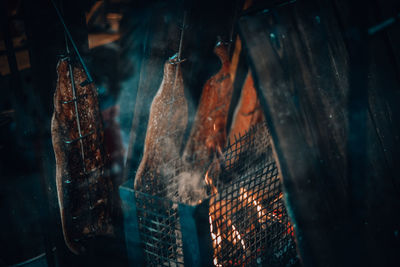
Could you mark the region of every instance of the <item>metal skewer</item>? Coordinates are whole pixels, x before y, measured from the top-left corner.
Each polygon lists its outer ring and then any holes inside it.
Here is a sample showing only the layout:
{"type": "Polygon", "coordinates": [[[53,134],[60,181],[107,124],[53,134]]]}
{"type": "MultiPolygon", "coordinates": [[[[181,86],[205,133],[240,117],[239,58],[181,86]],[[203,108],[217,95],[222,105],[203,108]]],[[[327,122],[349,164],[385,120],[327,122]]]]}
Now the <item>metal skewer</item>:
{"type": "Polygon", "coordinates": [[[169,59],[170,64],[179,64],[187,60],[185,59],[181,59],[182,50],[184,33],[186,27],[187,15],[187,11],[184,11],[184,13],[182,25],[180,39],[178,50],[178,52],[169,59]]]}
{"type": "MultiPolygon", "coordinates": [[[[88,133],[83,135],[80,123],[80,118],[78,109],[78,105],[77,101],[83,96],[77,96],[74,77],[73,68],[71,62],[68,62],[69,74],[70,79],[71,83],[72,95],[72,100],[64,101],[63,100],[62,104],[74,103],[75,116],[79,137],[75,139],[71,140],[63,140],[67,144],[71,144],[75,142],[79,141],[81,158],[82,162],[83,172],[85,176],[89,176],[88,175],[95,170],[87,172],[86,168],[84,148],[83,139],[93,134],[96,131],[92,131],[88,133]]],[[[90,210],[93,209],[93,204],[90,192],[91,191],[87,190],[86,195],[88,199],[89,207],[90,210]]],[[[92,217],[89,212],[90,228],[91,232],[96,232],[92,221],[92,217]]],[[[70,55],[70,49],[69,51],[68,40],[66,36],[65,40],[66,44],[66,49],[67,55],[70,55]]],[[[86,177],[86,182],[89,189],[89,177],[86,177]]],[[[66,183],[70,183],[72,182],[70,178],[65,180],[66,183]]],[[[77,219],[77,217],[74,218],[77,219]]]]}
{"type": "MultiPolygon", "coordinates": [[[[78,130],[79,138],[72,141],[66,141],[64,142],[68,144],[71,143],[75,141],[80,141],[81,155],[83,165],[83,169],[86,173],[85,160],[83,145],[83,141],[82,140],[84,137],[81,130],[78,109],[78,105],[76,99],[76,91],[74,78],[73,73],[73,69],[71,64],[69,61],[68,65],[69,69],[69,74],[71,82],[72,93],[73,95],[73,100],[71,100],[74,104],[75,113],[75,117],[77,125],[78,130]]],[[[66,39],[66,46],[67,54],[69,54],[70,53],[68,43],[66,39]]]]}
{"type": "Polygon", "coordinates": [[[89,71],[83,59],[80,54],[78,49],[69,31],[61,14],[59,9],[55,3],[54,0],[50,0],[54,7],[62,25],[64,29],[66,35],[71,43],[76,54],[86,74],[87,78],[87,79],[79,85],[84,86],[93,82],[92,76],[91,76],[89,71]]]}

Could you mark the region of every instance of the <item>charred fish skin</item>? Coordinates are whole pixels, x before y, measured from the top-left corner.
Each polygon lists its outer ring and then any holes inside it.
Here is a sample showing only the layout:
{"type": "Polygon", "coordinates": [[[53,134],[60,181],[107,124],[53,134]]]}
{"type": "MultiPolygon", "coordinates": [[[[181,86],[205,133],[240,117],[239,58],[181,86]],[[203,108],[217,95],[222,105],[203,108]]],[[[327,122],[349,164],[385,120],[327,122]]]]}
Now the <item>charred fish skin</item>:
{"type": "Polygon", "coordinates": [[[188,106],[184,91],[184,86],[180,63],[169,60],[165,63],[164,68],[163,80],[151,105],[147,131],[145,141],[143,156],[136,174],[134,184],[134,189],[138,191],[149,193],[158,193],[168,186],[168,179],[173,175],[176,163],[180,156],[179,152],[186,129],[188,118],[188,106]]]}
{"type": "Polygon", "coordinates": [[[187,165],[197,164],[196,168],[204,172],[213,159],[216,149],[224,147],[226,142],[226,127],[228,116],[230,102],[233,91],[233,86],[230,71],[230,62],[227,44],[220,42],[215,47],[214,52],[219,58],[222,64],[221,69],[205,83],[194,122],[183,154],[183,158],[187,165]]]}
{"type": "Polygon", "coordinates": [[[112,182],[107,172],[108,163],[103,146],[104,136],[96,89],[93,84],[81,85],[87,78],[82,68],[72,67],[73,77],[76,93],[74,99],[70,74],[69,59],[61,59],[57,66],[58,81],[54,97],[54,110],[51,127],[53,147],[56,160],[56,183],[61,216],[64,239],[69,249],[75,254],[79,254],[85,251],[84,241],[91,237],[101,235],[112,235],[113,229],[111,220],[112,208],[112,182]]]}

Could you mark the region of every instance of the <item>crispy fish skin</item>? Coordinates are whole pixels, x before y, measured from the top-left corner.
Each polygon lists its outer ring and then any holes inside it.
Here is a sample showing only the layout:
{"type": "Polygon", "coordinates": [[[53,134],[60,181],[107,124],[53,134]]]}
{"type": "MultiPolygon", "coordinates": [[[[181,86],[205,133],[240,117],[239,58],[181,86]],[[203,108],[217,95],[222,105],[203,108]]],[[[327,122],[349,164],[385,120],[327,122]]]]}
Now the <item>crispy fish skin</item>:
{"type": "Polygon", "coordinates": [[[188,117],[188,107],[184,92],[184,85],[180,65],[167,61],[164,66],[164,73],[162,82],[158,91],[152,102],[151,107],[144,148],[144,153],[136,174],[134,185],[135,190],[152,194],[162,195],[161,191],[165,189],[169,183],[169,179],[175,170],[177,160],[180,156],[179,152],[187,125],[188,117]]]}
{"type": "Polygon", "coordinates": [[[98,235],[110,235],[114,232],[111,221],[112,203],[112,182],[106,170],[107,166],[107,161],[103,146],[104,133],[98,102],[97,92],[93,84],[83,86],[79,84],[86,80],[86,75],[81,68],[73,67],[73,76],[75,81],[78,111],[82,136],[87,136],[82,139],[84,162],[82,158],[81,141],[69,142],[79,137],[74,101],[63,103],[72,100],[73,96],[69,68],[69,63],[67,59],[62,59],[57,66],[58,77],[57,86],[54,96],[54,111],[51,126],[52,139],[56,162],[56,181],[64,238],[67,245],[73,253],[79,254],[85,251],[84,239],[98,235]]]}
{"type": "Polygon", "coordinates": [[[215,47],[214,51],[223,64],[220,70],[206,82],[203,89],[195,119],[191,131],[190,135],[183,154],[183,158],[186,165],[194,165],[192,167],[204,173],[212,160],[216,149],[224,147],[226,142],[226,129],[229,107],[233,91],[233,86],[230,71],[230,61],[227,47],[224,43],[220,43],[215,47]]]}

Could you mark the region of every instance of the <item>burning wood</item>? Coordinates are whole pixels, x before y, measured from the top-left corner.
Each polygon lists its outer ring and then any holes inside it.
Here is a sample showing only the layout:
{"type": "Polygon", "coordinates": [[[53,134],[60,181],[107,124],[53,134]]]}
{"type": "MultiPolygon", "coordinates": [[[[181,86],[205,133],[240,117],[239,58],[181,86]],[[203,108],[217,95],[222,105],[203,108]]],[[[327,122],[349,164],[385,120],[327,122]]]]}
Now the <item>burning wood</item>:
{"type": "MultiPolygon", "coordinates": [[[[260,194],[256,194],[251,190],[247,190],[243,188],[240,188],[239,195],[232,199],[227,200],[223,199],[219,199],[215,196],[211,197],[210,202],[210,206],[209,210],[210,216],[212,216],[214,220],[223,220],[225,221],[229,219],[227,216],[233,210],[237,212],[243,209],[247,212],[253,213],[257,214],[258,222],[264,229],[270,222],[282,222],[279,217],[274,214],[274,212],[278,207],[274,209],[267,214],[265,208],[261,203],[262,199],[263,201],[262,196],[257,196],[260,194]]],[[[269,206],[272,206],[283,198],[282,192],[280,195],[268,203],[269,206]]]]}
{"type": "Polygon", "coordinates": [[[76,255],[86,250],[82,243],[83,239],[96,235],[108,235],[113,233],[113,228],[111,223],[112,191],[112,182],[106,170],[108,160],[105,155],[103,146],[104,138],[103,127],[99,109],[96,89],[93,84],[81,85],[87,78],[81,68],[71,66],[68,60],[64,59],[59,62],[57,68],[58,79],[57,86],[54,96],[54,111],[51,125],[53,146],[56,159],[56,182],[64,236],[67,245],[76,255]]]}
{"type": "MultiPolygon", "coordinates": [[[[276,197],[271,200],[271,195],[262,193],[261,188],[256,187],[251,189],[246,189],[245,187],[241,187],[226,195],[222,198],[209,173],[216,170],[211,167],[220,165],[211,165],[204,178],[205,182],[212,193],[209,204],[209,215],[210,231],[213,244],[214,254],[213,262],[215,266],[236,265],[242,266],[244,263],[240,263],[241,259],[237,258],[237,262],[227,262],[225,258],[220,260],[223,251],[231,251],[232,255],[237,253],[245,260],[247,255],[252,253],[247,249],[246,242],[250,242],[251,234],[260,229],[265,230],[273,224],[278,223],[284,225],[285,223],[282,219],[283,212],[279,204],[282,200],[283,194],[281,193],[276,197]],[[244,218],[250,218],[245,225],[236,220],[239,213],[246,214],[244,218]],[[234,224],[233,220],[237,221],[240,227],[234,224]]],[[[292,227],[288,222],[288,234],[293,234],[292,227]]],[[[219,171],[212,173],[220,176],[219,171]]]]}

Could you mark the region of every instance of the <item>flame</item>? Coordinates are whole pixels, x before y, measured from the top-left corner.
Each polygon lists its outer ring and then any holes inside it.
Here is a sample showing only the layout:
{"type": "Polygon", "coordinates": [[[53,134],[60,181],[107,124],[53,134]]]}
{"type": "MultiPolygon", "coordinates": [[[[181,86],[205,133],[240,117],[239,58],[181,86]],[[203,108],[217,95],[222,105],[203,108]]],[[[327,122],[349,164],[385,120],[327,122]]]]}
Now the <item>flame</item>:
{"type": "Polygon", "coordinates": [[[211,180],[208,174],[209,172],[209,170],[208,170],[205,175],[205,183],[209,186],[211,187],[212,193],[213,195],[218,193],[218,191],[217,189],[213,184],[212,178],[211,180]]]}
{"type": "Polygon", "coordinates": [[[213,222],[212,217],[209,213],[209,217],[210,231],[213,243],[214,253],[214,257],[213,261],[214,265],[218,267],[222,267],[222,264],[219,264],[218,261],[217,257],[215,256],[218,250],[217,247],[220,246],[220,245],[222,241],[220,234],[220,230],[221,229],[217,228],[217,234],[214,233],[213,226],[213,222]]]}
{"type": "MultiPolygon", "coordinates": [[[[222,267],[222,264],[219,264],[216,255],[218,251],[218,249],[217,249],[221,244],[222,240],[220,230],[221,229],[217,227],[217,234],[215,234],[213,225],[213,221],[211,213],[211,208],[215,202],[214,200],[215,196],[218,192],[217,188],[213,185],[212,179],[210,179],[209,174],[209,170],[208,170],[205,175],[205,182],[210,188],[211,186],[212,193],[213,195],[210,201],[210,206],[209,215],[209,219],[210,231],[212,239],[214,251],[214,257],[213,261],[214,265],[218,267],[222,267]]],[[[214,126],[215,128],[215,123],[214,126]]]]}
{"type": "Polygon", "coordinates": [[[250,194],[248,194],[247,190],[244,188],[240,188],[240,195],[238,199],[240,201],[244,204],[247,202],[247,204],[249,204],[255,207],[257,211],[257,214],[258,220],[261,225],[265,225],[267,221],[267,217],[261,205],[257,199],[255,198],[254,193],[250,194]]]}
{"type": "MultiPolygon", "coordinates": [[[[223,200],[216,200],[216,196],[218,191],[212,180],[209,175],[210,169],[205,173],[205,183],[210,187],[213,194],[210,200],[209,214],[209,218],[210,230],[214,251],[214,257],[213,262],[215,266],[220,267],[224,266],[218,262],[217,254],[222,248],[221,243],[222,245],[221,224],[226,221],[228,228],[229,226],[232,230],[228,232],[231,233],[225,239],[235,245],[240,242],[242,249],[246,250],[245,243],[240,233],[230,219],[226,218],[227,202],[223,200]],[[214,222],[216,227],[214,228],[214,222]]],[[[230,205],[227,206],[230,207],[230,205]]]]}
{"type": "Polygon", "coordinates": [[[240,241],[242,246],[243,250],[246,250],[246,247],[244,241],[241,237],[240,233],[236,230],[236,227],[232,224],[231,226],[233,231],[232,234],[232,239],[234,242],[232,243],[236,244],[236,238],[240,241]]]}
{"type": "MultiPolygon", "coordinates": [[[[246,251],[246,245],[243,236],[232,222],[228,215],[231,210],[240,210],[249,207],[253,208],[256,213],[258,223],[260,224],[263,229],[266,229],[268,223],[273,222],[283,223],[282,218],[282,211],[278,206],[274,206],[282,199],[283,195],[281,192],[274,200],[268,203],[273,206],[273,211],[267,214],[260,201],[262,197],[259,192],[256,193],[249,189],[242,187],[239,190],[239,195],[233,199],[217,199],[218,195],[218,190],[210,176],[213,165],[213,163],[205,174],[204,180],[207,186],[211,189],[212,195],[209,204],[209,218],[210,230],[214,253],[213,264],[218,267],[222,267],[224,265],[218,261],[218,256],[223,248],[223,240],[229,242],[233,245],[239,245],[244,252],[246,251]]],[[[216,163],[219,167],[219,160],[224,158],[221,148],[218,145],[214,147],[217,154],[216,163]]],[[[287,234],[294,235],[293,228],[290,222],[287,222],[287,234]]],[[[246,231],[246,233],[254,228],[256,226],[250,223],[249,227],[246,231]]],[[[243,253],[243,259],[244,261],[247,253],[243,253]]],[[[214,123],[214,129],[216,127],[214,123]]]]}

